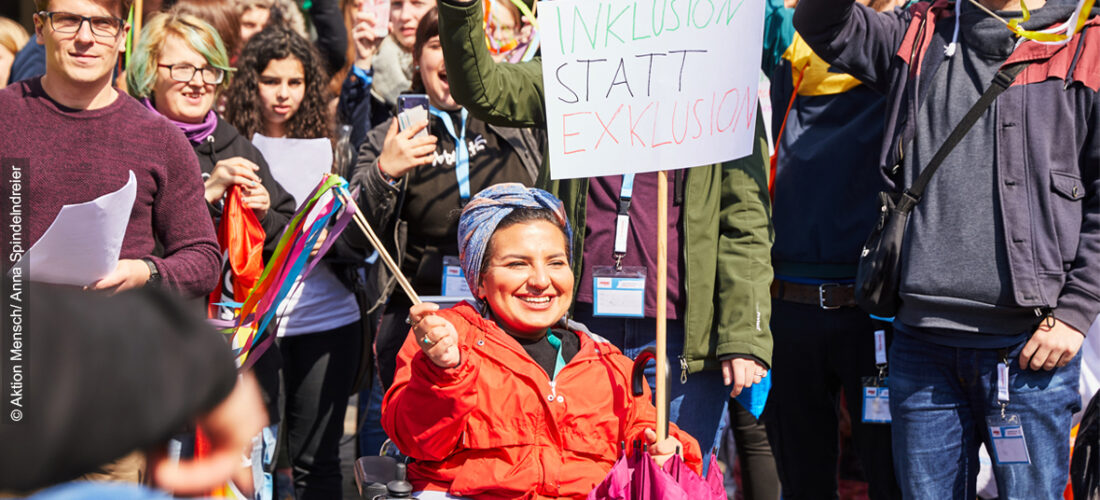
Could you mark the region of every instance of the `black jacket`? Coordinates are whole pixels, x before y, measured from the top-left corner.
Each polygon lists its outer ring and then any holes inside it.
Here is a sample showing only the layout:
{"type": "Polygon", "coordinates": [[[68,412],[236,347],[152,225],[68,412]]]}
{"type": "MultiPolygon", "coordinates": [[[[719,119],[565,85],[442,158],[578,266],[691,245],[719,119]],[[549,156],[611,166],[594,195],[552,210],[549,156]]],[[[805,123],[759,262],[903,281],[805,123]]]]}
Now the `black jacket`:
{"type": "MultiPolygon", "coordinates": [[[[236,382],[236,370],[224,339],[177,297],[151,286],[111,296],[41,283],[20,282],[18,299],[8,305],[20,305],[21,330],[1,336],[5,342],[3,383],[5,396],[18,388],[20,406],[9,406],[13,397],[6,397],[0,429],[0,491],[27,491],[67,481],[134,451],[164,444],[168,438],[214,407],[228,395],[236,382]],[[19,335],[21,357],[10,362],[11,335],[19,335]],[[15,408],[23,410],[22,421],[12,424],[9,415],[15,408]],[[18,386],[11,386],[14,371],[20,373],[18,386]]],[[[6,295],[16,283],[5,273],[3,280],[6,295]]]]}
{"type": "MultiPolygon", "coordinates": [[[[261,153],[229,123],[219,116],[218,122],[214,132],[197,146],[193,144],[204,178],[212,172],[218,161],[236,157],[243,157],[259,166],[258,175],[270,198],[270,207],[264,218],[260,220],[265,233],[264,258],[265,262],[271,257],[283,230],[295,213],[296,206],[294,198],[274,179],[268,166],[261,153]]],[[[222,203],[213,204],[208,203],[208,207],[216,225],[221,221],[222,203]]]]}

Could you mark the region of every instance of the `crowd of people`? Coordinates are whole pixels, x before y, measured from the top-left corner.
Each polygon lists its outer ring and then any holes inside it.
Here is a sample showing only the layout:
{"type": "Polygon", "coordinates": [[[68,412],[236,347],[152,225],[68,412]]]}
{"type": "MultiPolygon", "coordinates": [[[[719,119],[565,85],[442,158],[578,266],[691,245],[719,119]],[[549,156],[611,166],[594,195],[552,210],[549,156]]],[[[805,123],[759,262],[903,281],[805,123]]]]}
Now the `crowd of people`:
{"type": "Polygon", "coordinates": [[[515,0],[169,0],[148,3],[135,24],[132,0],[34,0],[33,32],[0,17],[0,159],[22,190],[20,236],[30,248],[50,230],[62,209],[136,186],[115,269],[77,286],[33,285],[37,304],[26,321],[37,388],[28,388],[28,413],[39,420],[1,428],[0,471],[0,493],[40,498],[160,498],[164,494],[258,499],[339,499],[347,488],[340,452],[350,397],[358,394],[357,455],[396,449],[418,498],[586,498],[621,457],[643,447],[660,465],[677,456],[696,474],[706,475],[726,434],[735,442],[744,499],[837,499],[842,449],[854,458],[868,498],[1062,498],[1067,489],[1085,335],[1100,316],[1100,8],[1085,0],[765,0],[762,63],[772,99],[757,105],[752,152],[743,158],[668,172],[667,220],[658,216],[658,173],[551,180],[543,73],[531,1],[515,0]],[[241,285],[222,236],[238,206],[262,233],[262,261],[274,260],[284,232],[325,173],[344,174],[380,248],[356,227],[323,229],[311,251],[320,261],[278,302],[274,321],[260,335],[275,341],[236,372],[223,337],[199,318],[233,320],[241,285]],[[900,207],[904,214],[891,318],[865,311],[868,235],[888,225],[900,207]],[[655,367],[646,365],[640,391],[632,387],[632,360],[656,346],[658,310],[666,317],[670,378],[667,434],[659,430],[655,367]],[[625,270],[639,283],[644,299],[626,314],[603,312],[597,281],[625,270]],[[758,416],[735,397],[767,380],[767,404],[758,416]],[[398,285],[405,281],[433,302],[421,302],[398,285]],[[667,279],[659,283],[657,267],[667,250],[667,279]]]}

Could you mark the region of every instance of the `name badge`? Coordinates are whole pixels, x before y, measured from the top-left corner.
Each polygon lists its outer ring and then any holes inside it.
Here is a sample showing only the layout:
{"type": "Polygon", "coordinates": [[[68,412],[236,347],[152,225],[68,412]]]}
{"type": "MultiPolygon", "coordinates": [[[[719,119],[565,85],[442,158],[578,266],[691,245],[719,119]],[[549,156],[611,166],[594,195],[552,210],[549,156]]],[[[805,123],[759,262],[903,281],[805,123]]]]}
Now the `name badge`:
{"type": "Polygon", "coordinates": [[[613,266],[594,266],[593,271],[593,315],[600,317],[620,317],[645,318],[646,267],[624,267],[618,270],[613,266]]]}
{"type": "Polygon", "coordinates": [[[886,378],[880,379],[876,377],[865,377],[863,381],[863,408],[862,421],[865,423],[881,423],[890,424],[891,418],[889,403],[889,391],[886,378]]]}
{"type": "Polygon", "coordinates": [[[1010,414],[1003,417],[999,415],[987,417],[988,426],[993,447],[993,455],[998,465],[1021,464],[1031,464],[1023,427],[1018,415],[1010,414]]]}
{"type": "Polygon", "coordinates": [[[443,270],[441,292],[444,297],[470,297],[472,294],[465,279],[458,257],[454,256],[445,256],[443,259],[443,270]]]}

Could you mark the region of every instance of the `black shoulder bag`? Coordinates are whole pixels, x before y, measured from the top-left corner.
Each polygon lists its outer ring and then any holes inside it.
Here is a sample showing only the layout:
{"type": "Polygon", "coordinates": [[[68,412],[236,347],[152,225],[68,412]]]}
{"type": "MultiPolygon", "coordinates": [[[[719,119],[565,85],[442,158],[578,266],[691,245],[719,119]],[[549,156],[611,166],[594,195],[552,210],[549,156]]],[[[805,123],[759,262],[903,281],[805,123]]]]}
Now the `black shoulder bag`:
{"type": "Polygon", "coordinates": [[[991,84],[955,128],[911,187],[903,192],[879,192],[880,218],[863,246],[859,259],[856,281],[856,300],[863,309],[876,316],[891,317],[895,315],[899,304],[900,271],[902,247],[910,213],[920,200],[929,181],[946,158],[998,96],[1011,85],[1015,79],[1031,61],[1026,61],[1002,67],[994,77],[991,84]]]}

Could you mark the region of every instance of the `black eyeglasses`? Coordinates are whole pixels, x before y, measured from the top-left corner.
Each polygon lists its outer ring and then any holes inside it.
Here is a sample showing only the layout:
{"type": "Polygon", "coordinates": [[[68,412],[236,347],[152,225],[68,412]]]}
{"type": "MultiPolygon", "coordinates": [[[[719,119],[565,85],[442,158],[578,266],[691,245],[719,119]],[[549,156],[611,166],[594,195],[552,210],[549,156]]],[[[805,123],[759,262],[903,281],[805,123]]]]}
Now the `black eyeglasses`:
{"type": "Polygon", "coordinates": [[[190,64],[181,63],[172,65],[158,64],[158,67],[165,68],[169,68],[171,78],[176,81],[186,83],[191,81],[196,73],[201,71],[202,81],[207,84],[213,85],[220,84],[223,80],[225,75],[225,71],[219,68],[211,66],[206,66],[202,68],[198,68],[190,64]]]}
{"type": "Polygon", "coordinates": [[[105,38],[112,38],[117,36],[125,24],[124,20],[116,17],[98,16],[83,16],[66,12],[54,12],[42,11],[37,14],[48,19],[53,30],[59,33],[71,34],[78,32],[82,24],[87,21],[93,35],[105,38]]]}

